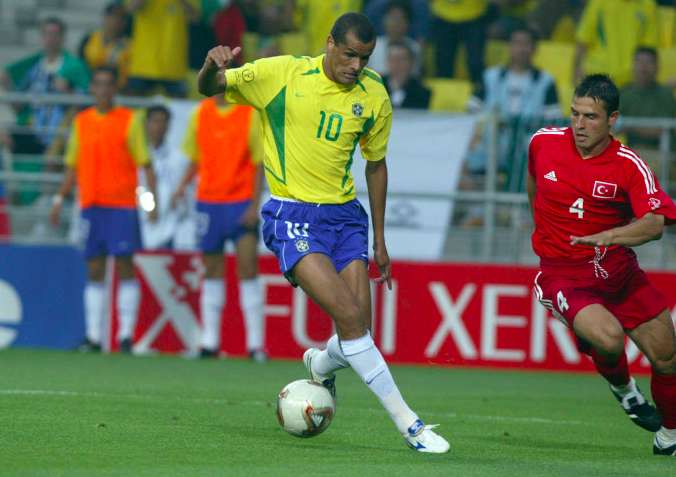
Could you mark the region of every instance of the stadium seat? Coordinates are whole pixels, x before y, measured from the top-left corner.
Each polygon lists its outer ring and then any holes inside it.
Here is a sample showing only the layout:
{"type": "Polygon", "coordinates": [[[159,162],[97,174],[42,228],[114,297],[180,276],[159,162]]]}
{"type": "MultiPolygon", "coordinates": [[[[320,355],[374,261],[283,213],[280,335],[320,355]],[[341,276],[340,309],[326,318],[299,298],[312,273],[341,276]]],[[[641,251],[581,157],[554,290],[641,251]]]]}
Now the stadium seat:
{"type": "Polygon", "coordinates": [[[676,46],[674,39],[674,35],[676,34],[676,7],[662,6],[664,7],[658,7],[658,14],[657,12],[658,24],[659,47],[664,48],[670,48],[676,46]]]}
{"type": "Polygon", "coordinates": [[[658,82],[663,83],[669,80],[672,81],[676,79],[676,46],[668,48],[660,48],[658,51],[659,59],[658,82]]]}
{"type": "Polygon", "coordinates": [[[431,78],[424,81],[425,84],[432,92],[431,100],[429,109],[433,111],[462,112],[466,110],[467,103],[471,96],[472,92],[472,86],[469,81],[443,78],[431,78]]]}

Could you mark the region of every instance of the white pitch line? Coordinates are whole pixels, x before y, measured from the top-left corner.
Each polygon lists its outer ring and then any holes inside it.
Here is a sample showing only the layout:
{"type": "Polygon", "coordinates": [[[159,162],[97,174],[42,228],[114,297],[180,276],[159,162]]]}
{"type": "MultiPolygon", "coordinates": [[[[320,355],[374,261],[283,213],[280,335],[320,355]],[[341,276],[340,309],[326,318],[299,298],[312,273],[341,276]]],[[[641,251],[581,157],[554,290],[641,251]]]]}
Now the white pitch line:
{"type": "MultiPolygon", "coordinates": [[[[177,401],[185,401],[206,404],[233,405],[248,405],[267,406],[271,403],[264,401],[235,401],[224,399],[179,397],[170,397],[154,395],[132,394],[109,394],[94,392],[81,392],[57,390],[13,389],[0,389],[0,395],[41,396],[106,398],[139,399],[144,400],[177,401]]],[[[558,420],[535,417],[519,417],[484,415],[464,414],[422,411],[421,415],[441,418],[464,419],[486,421],[537,424],[564,425],[587,425],[587,422],[576,420],[558,420]]],[[[355,410],[378,411],[374,408],[364,408],[350,407],[355,410]]]]}

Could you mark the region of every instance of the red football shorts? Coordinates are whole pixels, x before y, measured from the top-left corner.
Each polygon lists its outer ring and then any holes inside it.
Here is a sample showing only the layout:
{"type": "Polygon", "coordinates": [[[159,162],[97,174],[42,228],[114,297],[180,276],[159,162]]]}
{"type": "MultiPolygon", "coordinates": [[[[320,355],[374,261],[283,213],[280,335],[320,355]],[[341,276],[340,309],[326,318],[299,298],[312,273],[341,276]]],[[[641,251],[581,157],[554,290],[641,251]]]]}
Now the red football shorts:
{"type": "Polygon", "coordinates": [[[595,257],[587,262],[567,263],[561,260],[541,260],[541,270],[535,277],[534,286],[535,292],[541,304],[552,311],[555,316],[563,321],[571,328],[578,311],[591,304],[600,304],[610,311],[618,320],[625,330],[630,330],[654,318],[669,307],[665,297],[651,284],[643,270],[640,269],[636,256],[632,250],[621,247],[606,252],[604,248],[597,248],[595,257]]]}

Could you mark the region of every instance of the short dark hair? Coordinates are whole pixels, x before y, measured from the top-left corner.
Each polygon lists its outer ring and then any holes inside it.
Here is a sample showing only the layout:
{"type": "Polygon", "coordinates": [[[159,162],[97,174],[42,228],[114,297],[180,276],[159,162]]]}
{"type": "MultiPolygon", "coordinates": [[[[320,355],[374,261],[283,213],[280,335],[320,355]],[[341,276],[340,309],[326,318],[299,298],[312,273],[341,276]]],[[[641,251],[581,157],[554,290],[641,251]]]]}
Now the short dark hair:
{"type": "Polygon", "coordinates": [[[166,115],[167,120],[171,119],[171,114],[168,108],[165,106],[161,104],[156,104],[147,108],[146,115],[147,120],[152,115],[157,113],[166,115]]]}
{"type": "Polygon", "coordinates": [[[92,79],[99,73],[106,73],[110,74],[113,78],[113,82],[117,83],[118,77],[118,70],[115,68],[111,66],[101,66],[94,68],[92,71],[91,77],[92,79]]]}
{"type": "Polygon", "coordinates": [[[387,15],[390,11],[394,9],[398,9],[402,10],[407,19],[410,24],[413,16],[413,12],[409,3],[405,1],[401,0],[392,0],[388,2],[384,10],[383,15],[387,15]]]}
{"type": "Polygon", "coordinates": [[[375,40],[375,30],[368,17],[360,13],[350,12],[342,15],[337,19],[332,28],[331,35],[336,44],[346,44],[346,36],[348,32],[353,32],[358,40],[363,43],[369,43],[375,40]]]}
{"type": "Polygon", "coordinates": [[[535,44],[539,41],[539,35],[537,31],[530,27],[524,22],[520,22],[515,25],[509,32],[509,39],[511,40],[512,36],[516,33],[524,33],[530,36],[531,41],[535,44]]]}
{"type": "Polygon", "coordinates": [[[634,53],[634,57],[638,56],[640,54],[647,54],[653,57],[656,63],[658,59],[658,54],[656,49],[651,47],[641,46],[637,48],[636,48],[634,53]]]}
{"type": "Polygon", "coordinates": [[[58,26],[60,31],[61,35],[65,35],[66,31],[66,25],[63,20],[59,18],[54,16],[50,16],[43,19],[40,23],[40,28],[42,29],[48,25],[54,25],[58,26]]]}
{"type": "Polygon", "coordinates": [[[126,14],[126,10],[123,4],[118,1],[113,1],[106,5],[104,9],[104,15],[110,15],[119,12],[126,14]]]}
{"type": "Polygon", "coordinates": [[[592,74],[584,77],[580,84],[576,88],[574,92],[574,97],[580,98],[585,97],[590,97],[597,101],[602,102],[608,115],[619,110],[620,97],[618,88],[608,74],[592,74]]]}

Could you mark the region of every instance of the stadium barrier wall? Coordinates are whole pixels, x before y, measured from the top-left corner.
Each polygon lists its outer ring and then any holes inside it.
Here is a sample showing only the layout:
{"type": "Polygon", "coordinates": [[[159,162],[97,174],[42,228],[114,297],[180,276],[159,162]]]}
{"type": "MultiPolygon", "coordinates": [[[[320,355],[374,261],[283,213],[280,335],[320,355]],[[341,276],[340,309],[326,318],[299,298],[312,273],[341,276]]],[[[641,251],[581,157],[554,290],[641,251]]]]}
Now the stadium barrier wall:
{"type": "MultiPolygon", "coordinates": [[[[393,291],[373,284],[374,320],[374,337],[389,362],[441,366],[466,366],[568,371],[586,371],[594,369],[588,359],[578,352],[570,332],[539,305],[532,292],[532,281],[537,271],[534,267],[393,261],[393,291]]],[[[69,247],[0,246],[0,346],[28,346],[66,349],[77,345],[84,336],[82,294],[85,272],[81,254],[69,247]]],[[[134,261],[143,292],[135,337],[135,351],[141,353],[157,351],[170,353],[195,352],[198,346],[199,326],[199,287],[202,265],[199,255],[188,253],[142,253],[134,261]]],[[[274,257],[264,256],[260,259],[261,278],[265,292],[266,347],[273,358],[299,358],[306,347],[321,346],[333,332],[331,320],[298,289],[292,288],[279,272],[274,257]]],[[[243,320],[239,307],[234,258],[227,257],[227,300],[222,323],[222,352],[232,356],[245,356],[245,336],[243,320]]],[[[651,280],[669,299],[673,317],[676,313],[676,273],[650,272],[651,280]]],[[[649,365],[634,345],[628,342],[629,359],[636,372],[649,372],[649,365]]],[[[107,332],[109,349],[116,350],[117,315],[113,308],[107,332]]],[[[111,303],[115,303],[116,284],[114,278],[110,281],[111,303]]]]}

